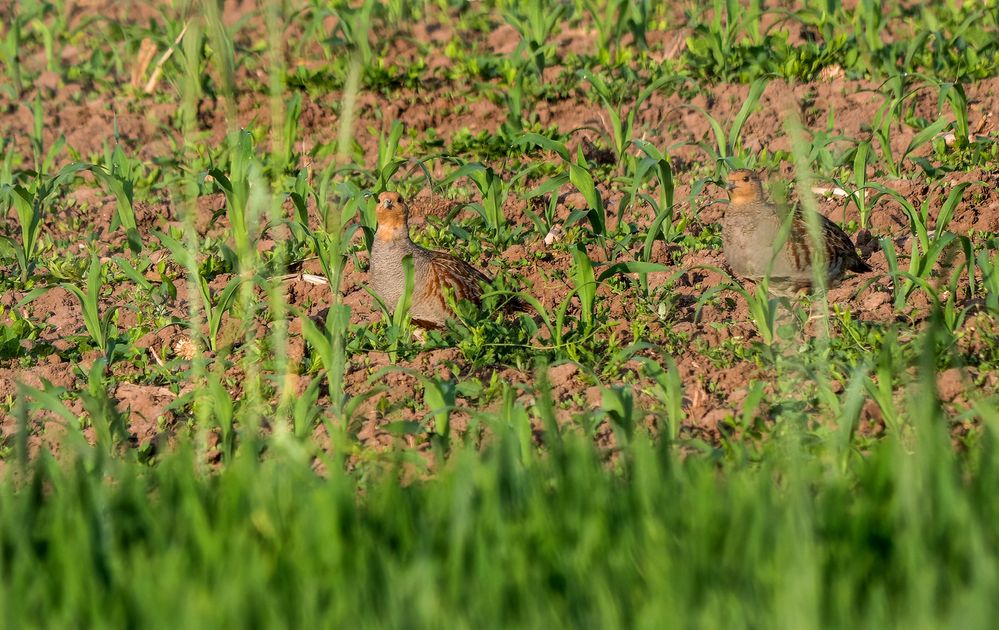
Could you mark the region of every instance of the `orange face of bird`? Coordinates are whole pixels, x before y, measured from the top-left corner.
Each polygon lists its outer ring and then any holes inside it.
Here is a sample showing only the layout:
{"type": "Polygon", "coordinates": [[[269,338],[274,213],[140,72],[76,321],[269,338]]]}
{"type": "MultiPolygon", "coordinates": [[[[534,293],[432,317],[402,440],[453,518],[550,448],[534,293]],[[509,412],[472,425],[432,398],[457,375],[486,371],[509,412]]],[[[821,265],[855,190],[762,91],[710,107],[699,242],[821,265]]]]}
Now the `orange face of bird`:
{"type": "Polygon", "coordinates": [[[732,171],[728,174],[726,187],[729,192],[730,202],[734,204],[740,204],[763,200],[763,190],[759,177],[756,172],[748,169],[740,169],[732,171]]]}
{"type": "Polygon", "coordinates": [[[379,195],[376,213],[378,225],[375,238],[382,240],[391,240],[405,234],[408,216],[408,209],[400,194],[394,192],[384,192],[379,195]]]}

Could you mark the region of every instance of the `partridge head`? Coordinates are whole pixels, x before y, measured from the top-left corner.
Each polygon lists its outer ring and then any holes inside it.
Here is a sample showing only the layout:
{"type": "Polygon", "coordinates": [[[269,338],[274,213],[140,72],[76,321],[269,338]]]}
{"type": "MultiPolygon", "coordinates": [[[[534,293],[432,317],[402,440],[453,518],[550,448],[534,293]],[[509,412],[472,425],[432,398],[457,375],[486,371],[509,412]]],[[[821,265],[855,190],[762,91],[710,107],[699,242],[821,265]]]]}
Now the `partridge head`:
{"type": "Polygon", "coordinates": [[[408,238],[408,228],[409,208],[399,193],[393,192],[384,192],[379,195],[379,202],[376,207],[377,228],[376,236],[379,240],[390,241],[401,238],[408,238]]]}
{"type": "Polygon", "coordinates": [[[765,203],[763,188],[758,174],[754,171],[747,169],[738,169],[730,172],[726,179],[726,187],[729,192],[730,204],[739,205],[755,203],[765,203]]]}

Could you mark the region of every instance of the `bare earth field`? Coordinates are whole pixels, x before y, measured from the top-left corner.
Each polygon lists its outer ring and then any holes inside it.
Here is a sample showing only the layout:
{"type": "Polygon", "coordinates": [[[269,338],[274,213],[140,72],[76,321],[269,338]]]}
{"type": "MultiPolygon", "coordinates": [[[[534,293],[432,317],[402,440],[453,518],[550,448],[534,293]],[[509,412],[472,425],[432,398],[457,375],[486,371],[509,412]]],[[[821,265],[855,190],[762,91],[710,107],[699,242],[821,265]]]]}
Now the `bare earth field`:
{"type": "MultiPolygon", "coordinates": [[[[761,336],[743,296],[726,276],[717,233],[726,198],[716,173],[733,160],[759,164],[773,181],[793,181],[795,173],[790,155],[786,120],[798,116],[811,139],[825,133],[833,157],[872,137],[872,127],[886,99],[885,79],[854,78],[832,65],[811,80],[769,79],[740,132],[736,155],[718,163],[712,157],[714,119],[727,131],[751,92],[748,84],[681,81],[653,93],[634,108],[634,137],[668,152],[673,174],[677,234],[654,242],[648,262],[662,265],[641,291],[635,274],[623,274],[597,288],[596,332],[578,352],[546,351],[547,336],[518,341],[524,350],[492,353],[436,338],[415,345],[393,364],[384,348],[348,348],[343,391],[351,399],[385,387],[357,406],[349,422],[360,449],[389,446],[398,439],[399,421],[425,422],[422,381],[410,371],[476,385],[453,400],[452,428],[461,434],[472,415],[504,404],[496,383],[508,383],[520,404],[532,408],[538,365],[530,357],[545,357],[559,422],[569,424],[592,415],[598,441],[614,442],[609,422],[598,413],[604,390],[626,385],[646,424],[653,427],[662,402],[644,359],[674,358],[683,390],[681,436],[713,444],[750,428],[734,420],[748,413],[766,425],[784,405],[815,384],[787,381],[772,353],[792,355],[816,333],[812,322],[800,323],[781,349],[760,350],[761,336]]],[[[431,227],[430,245],[456,253],[537,299],[551,312],[568,299],[567,321],[582,317],[574,292],[572,246],[581,245],[597,267],[641,257],[645,233],[656,217],[648,203],[626,201],[627,181],[609,145],[609,117],[588,81],[565,82],[580,57],[597,53],[599,33],[585,22],[569,25],[554,36],[554,60],[542,74],[554,88],[533,99],[525,116],[551,137],[563,137],[571,156],[583,145],[608,216],[608,238],[594,239],[577,229],[552,247],[544,244],[545,231],[528,217],[545,206],[554,225],[588,204],[569,181],[537,199],[525,194],[545,178],[531,175],[501,205],[514,239],[467,244],[483,227],[471,205],[482,197],[466,180],[443,184],[458,158],[478,161],[471,138],[500,138],[499,149],[481,160],[507,176],[523,161],[500,133],[508,114],[495,92],[505,90],[504,80],[461,76],[449,43],[488,58],[518,55],[518,31],[493,15],[486,30],[464,30],[457,16],[426,15],[403,27],[377,26],[372,35],[380,67],[401,69],[420,65],[416,84],[362,87],[354,105],[355,168],[377,171],[380,143],[397,120],[404,128],[397,154],[409,160],[391,184],[412,197],[414,236],[431,227]],[[415,168],[413,160],[424,160],[435,187],[415,168]]],[[[98,159],[116,146],[145,167],[146,187],[136,188],[135,217],[148,261],[169,260],[145,274],[151,282],[170,281],[176,292],[154,302],[122,276],[112,277],[100,295],[100,312],[115,311],[116,330],[130,341],[126,358],[111,363],[111,398],[123,413],[133,444],[160,444],[188,425],[192,408],[181,401],[194,387],[182,346],[188,342],[189,290],[182,267],[170,261],[151,235],[184,228],[178,156],[183,146],[181,78],[168,60],[166,76],[149,95],[129,86],[137,54],[135,41],[109,41],[121,65],[99,83],[67,80],[60,71],[88,54],[84,41],[62,48],[51,71],[43,48],[21,55],[25,72],[37,78],[19,97],[0,97],[0,123],[16,168],[29,168],[36,118],[33,104],[40,104],[40,146],[66,142],[47,167],[51,173],[72,162],[98,159]]],[[[874,273],[851,277],[830,292],[831,334],[840,353],[831,364],[829,387],[841,392],[853,363],[877,344],[856,335],[897,328],[900,341],[921,331],[931,310],[934,290],[947,292],[948,275],[965,263],[956,243],[941,257],[926,286],[896,305],[894,283],[882,241],[892,242],[904,268],[914,240],[910,219],[898,199],[925,206],[930,231],[955,184],[970,183],[953,210],[946,229],[979,244],[999,230],[999,174],[996,160],[927,176],[916,159],[937,163],[951,148],[938,138],[913,150],[895,176],[871,159],[866,181],[893,189],[898,197],[868,189],[867,217],[846,197],[819,195],[818,210],[848,228],[874,273]]],[[[0,400],[17,398],[18,383],[80,391],[100,350],[79,343],[87,331],[82,308],[46,263],[63,255],[85,261],[92,250],[105,262],[129,254],[124,231],[110,228],[118,203],[113,192],[90,175],[81,175],[59,192],[41,217],[44,248],[32,283],[5,289],[1,305],[31,323],[34,333],[0,361],[0,400]]],[[[269,36],[263,15],[247,3],[227,3],[221,16],[234,32],[234,94],[200,94],[190,135],[206,154],[225,144],[229,130],[262,128],[276,115],[270,93],[258,43],[269,36]]],[[[995,392],[995,319],[975,292],[961,289],[951,298],[963,317],[952,333],[958,362],[939,373],[941,395],[957,418],[978,393],[995,392]]],[[[287,351],[296,395],[322,376],[302,332],[302,317],[324,318],[332,299],[329,285],[308,283],[300,273],[323,274],[319,260],[303,251],[280,284],[289,309],[287,351]]],[[[313,177],[327,163],[341,129],[344,89],[302,88],[292,165],[313,177]]],[[[354,232],[341,286],[353,335],[383,318],[365,287],[368,254],[360,231],[354,232]]],[[[69,28],[98,32],[117,21],[146,28],[162,19],[158,9],[81,1],[67,10],[69,28]]],[[[221,317],[221,348],[207,355],[236,399],[243,394],[246,323],[229,312],[221,317]]],[[[198,241],[232,245],[224,193],[205,183],[194,200],[198,241]]],[[[300,43],[282,59],[296,77],[323,73],[329,55],[347,52],[308,40],[304,17],[287,25],[281,36],[300,43]]],[[[965,85],[968,126],[976,137],[995,142],[998,78],[989,78],[965,85]]],[[[654,66],[682,58],[691,30],[679,13],[666,30],[651,32],[641,61],[654,66]]],[[[272,256],[292,237],[285,224],[262,227],[252,240],[263,259],[272,256]]],[[[926,87],[905,100],[903,107],[914,119],[935,120],[939,91],[926,87]]],[[[892,154],[902,156],[918,132],[900,115],[886,127],[892,154]]],[[[857,427],[874,435],[883,430],[883,409],[870,397],[863,403],[857,427]]],[[[854,190],[842,168],[819,168],[814,186],[854,190]]],[[[223,264],[207,279],[212,291],[222,291],[236,272],[223,264]]],[[[53,444],[57,423],[33,423],[34,443],[53,444]]],[[[249,326],[261,340],[272,331],[273,319],[259,314],[249,326]]],[[[411,446],[429,446],[429,431],[404,434],[411,446]]],[[[13,239],[21,228],[10,211],[0,228],[13,239]]],[[[17,422],[12,412],[0,423],[0,436],[13,436],[17,422]]],[[[74,414],[85,414],[83,402],[70,396],[65,405],[74,414]]],[[[321,218],[313,199],[307,220],[317,228],[321,218]]],[[[527,160],[558,160],[552,152],[535,152],[527,160]]],[[[323,410],[331,404],[324,386],[315,404],[323,410]]],[[[263,155],[271,144],[265,131],[256,148],[263,155]]],[[[223,83],[210,63],[206,83],[223,83]]],[[[335,16],[317,22],[337,34],[335,16]]],[[[294,204],[275,200],[288,218],[294,204]]],[[[804,37],[806,28],[790,28],[791,39],[804,37]]],[[[325,428],[318,423],[315,438],[324,443],[325,428]]],[[[966,429],[955,419],[955,437],[966,429]]]]}

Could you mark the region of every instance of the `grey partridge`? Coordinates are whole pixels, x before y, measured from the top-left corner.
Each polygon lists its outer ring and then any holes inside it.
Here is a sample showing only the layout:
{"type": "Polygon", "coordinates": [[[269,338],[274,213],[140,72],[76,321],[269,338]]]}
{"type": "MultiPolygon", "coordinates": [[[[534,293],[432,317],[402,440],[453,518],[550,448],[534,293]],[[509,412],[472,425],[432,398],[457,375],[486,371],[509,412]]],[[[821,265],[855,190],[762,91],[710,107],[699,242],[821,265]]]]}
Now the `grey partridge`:
{"type": "MultiPolygon", "coordinates": [[[[766,200],[760,179],[755,171],[740,168],[729,173],[727,180],[730,202],[722,220],[723,251],[729,265],[737,275],[757,282],[768,275],[770,287],[777,293],[791,294],[812,287],[814,279],[811,250],[812,243],[806,223],[800,212],[793,215],[788,236],[781,242],[786,214],[782,214],[775,205],[766,200]]],[[[821,238],[824,249],[825,276],[829,287],[835,285],[847,271],[862,273],[872,270],[858,255],[854,243],[840,227],[824,216],[819,215],[821,238]]]]}
{"type": "MultiPolygon", "coordinates": [[[[371,252],[369,276],[371,287],[389,308],[395,309],[405,290],[404,256],[412,256],[414,282],[409,311],[411,321],[422,328],[442,328],[447,318],[452,317],[453,313],[447,302],[446,291],[452,291],[455,301],[468,300],[479,305],[484,287],[492,282],[490,278],[464,261],[449,254],[425,249],[411,242],[408,225],[409,209],[404,199],[396,192],[384,192],[379,195],[376,213],[378,223],[371,252]]],[[[529,311],[529,306],[519,298],[514,298],[505,305],[506,312],[529,311]]]]}

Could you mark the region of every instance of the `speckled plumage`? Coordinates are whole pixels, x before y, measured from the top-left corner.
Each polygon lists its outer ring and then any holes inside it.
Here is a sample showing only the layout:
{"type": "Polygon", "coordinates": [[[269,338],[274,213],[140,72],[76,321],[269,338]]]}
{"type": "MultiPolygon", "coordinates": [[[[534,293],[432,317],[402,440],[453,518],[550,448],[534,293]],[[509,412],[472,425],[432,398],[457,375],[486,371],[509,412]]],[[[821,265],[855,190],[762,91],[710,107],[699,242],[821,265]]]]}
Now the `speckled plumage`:
{"type": "MultiPolygon", "coordinates": [[[[785,241],[780,243],[781,231],[786,216],[780,214],[777,207],[766,200],[758,175],[753,171],[742,169],[729,173],[730,204],[722,220],[723,252],[734,274],[757,282],[769,274],[769,286],[779,293],[791,293],[811,288],[814,278],[811,262],[811,240],[804,218],[798,213],[791,218],[790,232],[785,241]]],[[[819,214],[826,269],[827,284],[831,286],[838,282],[847,271],[866,272],[872,270],[859,256],[852,241],[836,224],[819,214]]]]}
{"type": "MultiPolygon", "coordinates": [[[[482,294],[482,285],[491,283],[490,278],[467,263],[449,254],[425,249],[412,242],[408,230],[408,206],[398,193],[386,192],[380,195],[376,210],[378,223],[370,258],[369,285],[389,308],[395,308],[405,291],[405,277],[403,258],[408,254],[412,256],[414,281],[409,314],[414,323],[425,328],[440,328],[453,314],[447,303],[446,290],[452,291],[456,301],[467,300],[479,304],[482,294]]],[[[527,307],[521,300],[515,299],[507,306],[509,311],[524,311],[527,307]]]]}

